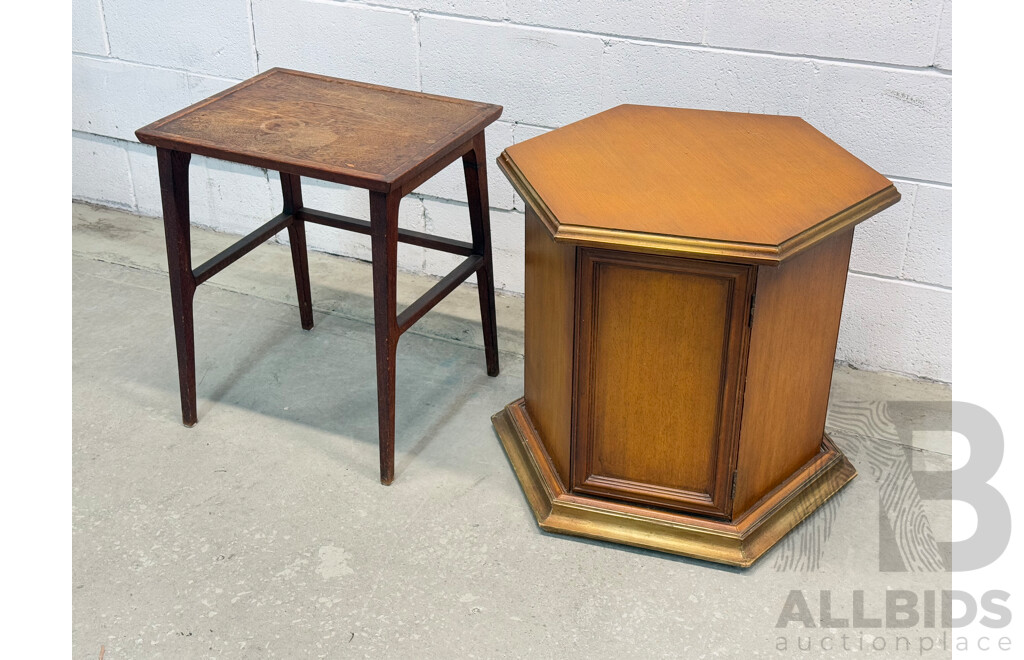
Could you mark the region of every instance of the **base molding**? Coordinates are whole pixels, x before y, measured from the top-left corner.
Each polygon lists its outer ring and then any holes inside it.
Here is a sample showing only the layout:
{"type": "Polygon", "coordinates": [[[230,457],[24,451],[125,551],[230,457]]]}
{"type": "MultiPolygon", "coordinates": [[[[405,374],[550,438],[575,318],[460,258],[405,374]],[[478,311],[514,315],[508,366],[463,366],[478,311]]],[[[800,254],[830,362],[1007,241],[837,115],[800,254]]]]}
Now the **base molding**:
{"type": "Polygon", "coordinates": [[[525,399],[519,398],[491,417],[492,422],[540,527],[548,531],[621,543],[741,567],[749,567],[779,540],[856,476],[856,470],[826,434],[823,438],[820,452],[735,521],[723,521],[567,492],[551,463],[526,410],[525,399]]]}

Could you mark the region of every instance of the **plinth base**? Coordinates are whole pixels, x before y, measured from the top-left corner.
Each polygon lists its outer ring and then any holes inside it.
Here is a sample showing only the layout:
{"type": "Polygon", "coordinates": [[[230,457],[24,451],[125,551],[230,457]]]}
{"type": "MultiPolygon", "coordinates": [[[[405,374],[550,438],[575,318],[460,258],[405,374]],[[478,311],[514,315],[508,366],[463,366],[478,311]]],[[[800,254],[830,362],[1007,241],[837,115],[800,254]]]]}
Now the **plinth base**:
{"type": "Polygon", "coordinates": [[[528,416],[524,398],[519,398],[493,416],[492,421],[540,527],[548,531],[610,541],[747,568],[805,518],[825,502],[856,475],[854,467],[825,434],[818,454],[736,520],[729,522],[567,492],[556,473],[528,416]]]}

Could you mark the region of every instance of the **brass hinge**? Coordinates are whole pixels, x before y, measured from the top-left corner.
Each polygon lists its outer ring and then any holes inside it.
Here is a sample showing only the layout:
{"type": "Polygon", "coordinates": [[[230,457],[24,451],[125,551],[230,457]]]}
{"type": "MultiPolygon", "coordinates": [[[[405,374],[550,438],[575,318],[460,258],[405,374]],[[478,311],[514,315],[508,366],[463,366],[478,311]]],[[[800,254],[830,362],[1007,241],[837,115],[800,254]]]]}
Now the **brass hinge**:
{"type": "Polygon", "coordinates": [[[737,482],[738,471],[734,471],[732,478],[731,491],[730,495],[730,499],[734,499],[736,494],[737,482]]]}

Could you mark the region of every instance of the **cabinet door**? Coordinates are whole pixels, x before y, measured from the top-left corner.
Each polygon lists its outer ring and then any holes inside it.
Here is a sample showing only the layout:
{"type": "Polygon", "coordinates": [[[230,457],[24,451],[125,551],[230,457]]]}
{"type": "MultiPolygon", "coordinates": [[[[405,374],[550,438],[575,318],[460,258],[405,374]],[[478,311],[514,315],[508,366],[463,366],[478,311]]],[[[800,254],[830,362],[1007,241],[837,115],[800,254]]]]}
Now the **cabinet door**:
{"type": "Polygon", "coordinates": [[[754,267],[688,259],[580,248],[578,268],[579,322],[577,326],[572,480],[574,492],[726,517],[731,493],[738,426],[737,415],[754,267]]]}

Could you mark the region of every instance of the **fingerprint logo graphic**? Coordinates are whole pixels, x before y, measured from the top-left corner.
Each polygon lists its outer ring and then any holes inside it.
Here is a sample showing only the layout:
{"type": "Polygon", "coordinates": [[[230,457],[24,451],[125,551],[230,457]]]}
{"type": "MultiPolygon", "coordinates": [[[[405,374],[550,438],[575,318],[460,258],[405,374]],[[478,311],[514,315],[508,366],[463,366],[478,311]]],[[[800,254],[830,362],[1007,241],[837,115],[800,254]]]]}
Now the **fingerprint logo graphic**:
{"type": "MultiPolygon", "coordinates": [[[[866,401],[834,404],[829,411],[829,427],[838,430],[831,436],[858,470],[860,480],[867,480],[877,492],[878,510],[879,570],[886,572],[925,572],[950,570],[949,557],[937,540],[923,505],[919,482],[924,478],[913,470],[913,455],[916,451],[911,445],[914,421],[922,418],[922,406],[943,406],[947,412],[950,404],[942,402],[904,402],[866,401]]],[[[841,491],[784,539],[774,553],[774,570],[779,571],[813,571],[818,569],[829,542],[840,509],[846,499],[841,491]]],[[[949,471],[942,473],[925,473],[930,487],[927,499],[935,499],[935,475],[944,480],[945,500],[951,496],[949,471]]]]}

